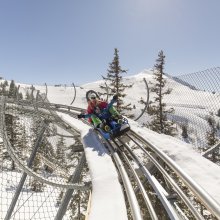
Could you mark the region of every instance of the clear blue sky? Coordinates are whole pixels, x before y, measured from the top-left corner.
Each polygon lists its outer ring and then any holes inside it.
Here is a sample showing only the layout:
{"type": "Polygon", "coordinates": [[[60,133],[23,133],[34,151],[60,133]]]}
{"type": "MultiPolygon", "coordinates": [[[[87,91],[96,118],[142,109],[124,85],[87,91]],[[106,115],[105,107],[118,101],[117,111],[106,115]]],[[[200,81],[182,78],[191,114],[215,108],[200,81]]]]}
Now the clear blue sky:
{"type": "Polygon", "coordinates": [[[165,72],[175,75],[190,73],[220,65],[220,0],[0,0],[0,75],[9,80],[13,79],[18,82],[37,84],[46,83],[51,84],[62,83],[71,84],[69,83],[81,84],[101,79],[101,75],[105,75],[108,67],[113,58],[115,48],[119,49],[120,64],[123,69],[128,69],[128,76],[153,67],[159,51],[163,50],[166,56],[165,72]]]}

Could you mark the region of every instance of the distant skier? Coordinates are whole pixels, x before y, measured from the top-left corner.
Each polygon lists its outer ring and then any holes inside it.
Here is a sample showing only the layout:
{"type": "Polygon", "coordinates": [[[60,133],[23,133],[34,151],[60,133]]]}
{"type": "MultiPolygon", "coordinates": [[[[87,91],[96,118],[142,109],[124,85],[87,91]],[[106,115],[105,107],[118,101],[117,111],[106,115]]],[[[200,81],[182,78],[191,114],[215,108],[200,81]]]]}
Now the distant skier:
{"type": "Polygon", "coordinates": [[[122,117],[114,107],[113,105],[118,99],[118,95],[114,95],[112,100],[111,100],[109,104],[105,101],[99,100],[96,96],[95,94],[91,94],[90,97],[90,99],[88,101],[87,113],[85,114],[79,114],[78,116],[79,120],[81,118],[88,118],[88,121],[93,124],[95,128],[100,128],[104,130],[108,130],[110,126],[106,125],[106,121],[108,121],[109,117],[111,117],[116,120],[121,119],[122,117]]]}

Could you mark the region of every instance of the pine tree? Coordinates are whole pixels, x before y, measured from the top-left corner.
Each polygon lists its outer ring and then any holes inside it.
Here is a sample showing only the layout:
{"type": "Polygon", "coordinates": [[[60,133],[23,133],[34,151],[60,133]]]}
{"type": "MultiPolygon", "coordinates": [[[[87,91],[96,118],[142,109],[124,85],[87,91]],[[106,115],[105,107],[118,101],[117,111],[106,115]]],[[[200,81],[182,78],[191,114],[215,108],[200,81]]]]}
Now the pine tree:
{"type": "Polygon", "coordinates": [[[220,117],[220,109],[218,109],[217,116],[220,117]]]}
{"type": "MultiPolygon", "coordinates": [[[[208,146],[213,146],[219,141],[217,137],[217,124],[214,118],[212,112],[211,114],[208,118],[207,121],[210,127],[210,130],[206,133],[206,137],[208,146]]],[[[215,162],[216,162],[216,157],[219,156],[216,151],[213,151],[212,156],[212,161],[215,162]]]]}
{"type": "Polygon", "coordinates": [[[183,124],[182,127],[182,137],[184,138],[188,138],[188,126],[185,124],[183,124]]]}
{"type": "Polygon", "coordinates": [[[213,115],[211,116],[209,116],[207,120],[208,123],[210,127],[210,129],[206,134],[207,140],[207,144],[210,146],[212,146],[216,144],[218,140],[217,137],[217,133],[216,122],[213,117],[213,115]]]}
{"type": "MultiPolygon", "coordinates": [[[[131,85],[124,85],[122,82],[122,74],[127,73],[127,70],[123,70],[120,65],[119,58],[119,52],[117,48],[115,48],[113,61],[109,64],[109,68],[107,71],[107,76],[102,78],[107,82],[107,85],[109,81],[109,95],[112,96],[116,93],[119,97],[116,104],[116,109],[121,113],[128,116],[129,117],[133,117],[133,114],[130,114],[127,112],[132,110],[131,103],[127,104],[124,103],[123,99],[126,95],[125,90],[125,88],[130,88],[133,86],[131,85]]],[[[106,90],[106,86],[102,85],[100,85],[100,88],[106,90]]],[[[106,94],[106,92],[102,93],[105,94],[106,94]]]]}
{"type": "MultiPolygon", "coordinates": [[[[16,124],[15,126],[15,116],[14,116],[10,114],[5,114],[5,120],[7,136],[8,136],[10,144],[11,144],[13,148],[14,147],[16,142],[17,136],[15,128],[16,124]]],[[[8,160],[11,162],[11,169],[12,171],[15,170],[15,164],[13,158],[12,160],[8,153],[9,152],[5,152],[3,159],[8,160]]]]}
{"type": "Polygon", "coordinates": [[[0,95],[7,96],[8,95],[7,88],[8,82],[6,81],[3,82],[5,83],[1,83],[0,87],[1,87],[0,91],[0,95]],[[7,82],[7,83],[6,84],[6,82],[7,82]]]}
{"type": "MultiPolygon", "coordinates": [[[[33,118],[31,132],[32,130],[32,137],[31,135],[33,145],[32,148],[36,142],[38,138],[39,130],[42,129],[38,126],[41,124],[41,120],[38,118],[33,118]]],[[[34,161],[31,169],[35,172],[37,173],[41,173],[43,169],[43,165],[40,157],[39,154],[38,154],[37,154],[34,159],[34,161]]],[[[31,178],[29,185],[30,185],[31,189],[32,190],[36,192],[42,192],[43,190],[43,183],[42,183],[38,181],[34,178],[31,178]]],[[[45,144],[44,135],[41,141],[39,149],[38,148],[38,153],[44,148],[45,144]]]]}
{"type": "Polygon", "coordinates": [[[164,95],[168,94],[170,93],[170,89],[165,89],[166,81],[163,76],[164,76],[164,71],[165,57],[163,53],[163,51],[160,51],[158,55],[158,59],[156,61],[154,74],[154,78],[156,81],[155,85],[151,88],[151,92],[155,92],[156,96],[155,95],[154,101],[150,107],[153,115],[152,116],[153,118],[149,125],[149,127],[153,130],[157,132],[166,134],[171,135],[173,135],[173,123],[167,119],[168,112],[169,113],[171,113],[175,110],[171,109],[166,109],[166,105],[163,101],[164,95]]]}
{"type": "Polygon", "coordinates": [[[25,99],[27,100],[31,100],[31,96],[28,90],[26,92],[25,99]]]}
{"type": "Polygon", "coordinates": [[[64,142],[64,138],[61,136],[57,144],[56,153],[57,162],[61,165],[63,166],[61,167],[66,167],[66,162],[65,153],[65,149],[66,147],[64,142]]]}
{"type": "MultiPolygon", "coordinates": [[[[37,192],[42,192],[43,190],[43,183],[39,182],[39,181],[32,177],[30,183],[30,187],[32,191],[37,192]]],[[[32,170],[36,173],[40,173],[41,169],[41,161],[38,154],[37,156],[36,154],[32,168],[32,170]]]]}
{"type": "Polygon", "coordinates": [[[22,100],[23,100],[23,94],[21,93],[19,93],[18,96],[19,99],[22,100]]]}
{"type": "MultiPolygon", "coordinates": [[[[85,214],[88,207],[88,203],[90,192],[88,191],[80,191],[78,190],[73,196],[70,202],[70,204],[68,208],[69,211],[70,209],[70,214],[72,219],[85,219],[85,214]]],[[[79,182],[80,182],[84,179],[82,178],[86,178],[87,175],[88,177],[88,168],[86,165],[83,169],[79,182]]]]}
{"type": "Polygon", "coordinates": [[[16,150],[18,154],[20,159],[25,160],[27,159],[28,143],[27,134],[25,128],[25,126],[23,125],[21,125],[17,128],[19,129],[18,134],[18,138],[16,144],[16,150]]]}
{"type": "Polygon", "coordinates": [[[9,87],[9,92],[8,97],[11,98],[16,98],[17,87],[16,86],[14,80],[12,80],[9,87]]]}
{"type": "Polygon", "coordinates": [[[5,152],[6,152],[4,148],[3,142],[0,142],[0,161],[1,161],[0,165],[0,169],[3,170],[2,167],[3,169],[3,159],[5,156],[5,152]]]}
{"type": "Polygon", "coordinates": [[[7,87],[8,85],[8,81],[6,79],[4,82],[4,86],[7,87]]]}

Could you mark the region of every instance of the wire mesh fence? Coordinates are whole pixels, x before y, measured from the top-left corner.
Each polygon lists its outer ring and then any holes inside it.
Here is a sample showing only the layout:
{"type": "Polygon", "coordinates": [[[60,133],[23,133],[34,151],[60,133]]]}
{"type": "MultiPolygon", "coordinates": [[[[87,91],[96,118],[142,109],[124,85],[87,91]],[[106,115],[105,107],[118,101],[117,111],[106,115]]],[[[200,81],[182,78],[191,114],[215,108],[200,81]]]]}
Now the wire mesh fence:
{"type": "Polygon", "coordinates": [[[176,77],[171,77],[171,79],[167,80],[166,85],[167,87],[172,89],[171,93],[165,96],[164,97],[164,102],[166,103],[167,107],[171,107],[175,110],[173,114],[169,115],[170,119],[174,121],[176,125],[177,134],[179,138],[185,141],[185,142],[192,143],[195,147],[201,151],[204,151],[219,142],[220,136],[220,68],[218,67],[203,71],[176,77]]]}
{"type": "Polygon", "coordinates": [[[76,170],[83,152],[81,151],[74,151],[74,145],[80,145],[78,138],[64,129],[60,124],[62,122],[57,123],[58,118],[54,116],[48,108],[40,109],[35,96],[30,103],[25,105],[18,103],[18,99],[10,100],[5,101],[5,97],[1,95],[0,104],[1,127],[0,136],[0,219],[19,219],[23,220],[28,219],[54,219],[60,207],[62,199],[70,187],[78,186],[79,188],[74,190],[66,212],[63,219],[73,219],[77,216],[84,216],[86,212],[86,206],[88,202],[89,194],[88,190],[81,191],[85,181],[88,181],[88,168],[84,162],[82,170],[79,178],[74,183],[71,183],[71,178],[76,170]],[[34,154],[32,162],[29,161],[34,154]],[[37,146],[36,154],[33,153],[37,146]]]}
{"type": "MultiPolygon", "coordinates": [[[[65,130],[57,114],[51,110],[45,97],[32,90],[26,94],[26,102],[20,103],[18,97],[10,101],[5,102],[3,96],[0,99],[0,193],[0,219],[6,219],[19,185],[25,172],[28,172],[15,205],[11,213],[10,219],[54,219],[60,207],[61,201],[68,189],[66,188],[70,180],[72,175],[75,171],[82,155],[82,151],[74,151],[72,146],[78,146],[81,144],[79,139],[71,133],[65,130]],[[38,149],[35,158],[31,167],[26,167],[42,128],[42,122],[47,121],[45,130],[42,135],[38,149]],[[13,158],[9,155],[8,144],[9,142],[11,146],[11,151],[14,155],[13,158]],[[7,134],[8,142],[5,141],[4,133],[7,134]],[[44,108],[41,106],[45,102],[44,108]]],[[[176,111],[169,115],[169,119],[175,122],[176,130],[176,136],[188,143],[192,143],[199,151],[204,151],[220,141],[220,68],[214,68],[203,71],[171,78],[167,80],[166,87],[173,89],[170,94],[164,96],[164,100],[168,108],[172,108],[176,111]]],[[[73,219],[77,217],[82,219],[86,211],[89,195],[88,191],[75,190],[73,194],[65,215],[63,219],[73,219]]],[[[84,183],[88,178],[88,169],[85,163],[82,174],[77,183],[84,183]]]]}

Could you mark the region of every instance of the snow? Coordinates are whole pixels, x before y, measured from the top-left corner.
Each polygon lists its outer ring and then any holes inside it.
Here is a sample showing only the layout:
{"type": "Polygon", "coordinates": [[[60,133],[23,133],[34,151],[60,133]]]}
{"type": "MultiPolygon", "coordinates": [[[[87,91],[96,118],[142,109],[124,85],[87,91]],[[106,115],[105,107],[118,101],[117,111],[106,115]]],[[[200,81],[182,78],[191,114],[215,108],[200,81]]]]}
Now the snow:
{"type": "Polygon", "coordinates": [[[87,161],[90,171],[90,175],[92,182],[92,193],[91,206],[89,215],[89,219],[92,220],[102,219],[109,220],[115,219],[126,220],[127,218],[127,214],[122,189],[118,180],[118,175],[115,167],[112,162],[111,158],[106,149],[100,141],[98,137],[90,127],[86,125],[82,122],[69,116],[65,114],[59,113],[59,116],[67,123],[71,126],[80,131],[83,144],[87,161]]]}

